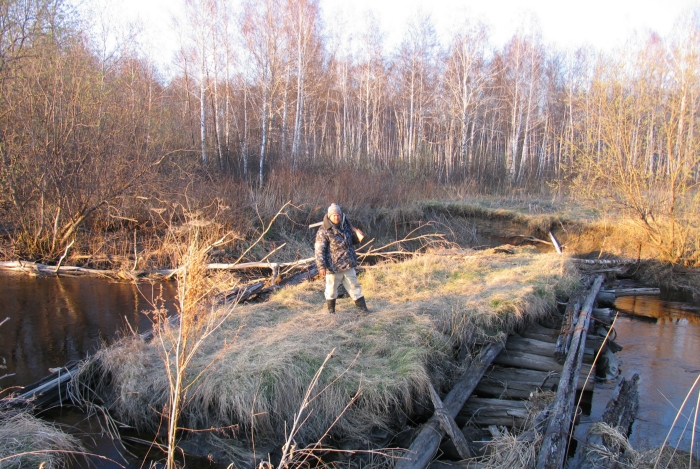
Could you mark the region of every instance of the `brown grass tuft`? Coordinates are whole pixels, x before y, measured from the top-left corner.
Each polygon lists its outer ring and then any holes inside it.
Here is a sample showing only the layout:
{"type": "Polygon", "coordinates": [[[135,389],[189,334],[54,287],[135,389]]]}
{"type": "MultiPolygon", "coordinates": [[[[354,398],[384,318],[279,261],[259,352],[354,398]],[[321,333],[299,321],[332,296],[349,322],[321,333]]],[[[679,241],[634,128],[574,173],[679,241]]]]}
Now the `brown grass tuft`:
{"type": "Polygon", "coordinates": [[[81,444],[74,436],[65,433],[55,426],[41,420],[25,412],[4,411],[0,416],[0,467],[8,469],[26,467],[41,467],[49,469],[66,467],[70,456],[83,451],[81,444]]]}

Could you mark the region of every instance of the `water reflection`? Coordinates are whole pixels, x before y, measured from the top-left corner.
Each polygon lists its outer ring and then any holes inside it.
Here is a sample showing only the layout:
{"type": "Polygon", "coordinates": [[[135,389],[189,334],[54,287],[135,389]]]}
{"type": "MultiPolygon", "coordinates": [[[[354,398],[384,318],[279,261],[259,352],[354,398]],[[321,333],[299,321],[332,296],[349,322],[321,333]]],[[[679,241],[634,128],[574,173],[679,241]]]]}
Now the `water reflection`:
{"type": "Polygon", "coordinates": [[[36,278],[18,274],[1,274],[0,279],[0,320],[9,317],[9,321],[0,326],[0,360],[5,359],[7,369],[0,370],[0,374],[15,374],[0,381],[0,388],[29,385],[49,374],[49,368],[60,367],[71,361],[82,359],[99,348],[102,341],[111,342],[119,331],[129,333],[129,327],[139,331],[150,330],[150,321],[143,311],[151,310],[150,303],[159,293],[162,285],[164,298],[174,298],[174,284],[170,283],[154,286],[149,283],[119,283],[97,278],[44,277],[36,278]]]}
{"type": "MultiPolygon", "coordinates": [[[[653,296],[619,297],[614,306],[621,311],[634,314],[634,316],[625,314],[619,316],[615,327],[619,343],[625,348],[617,354],[622,360],[621,370],[624,376],[630,378],[634,372],[639,373],[640,408],[629,440],[635,448],[657,447],[662,444],[667,435],[679,408],[700,372],[700,317],[697,306],[679,302],[665,301],[653,296]],[[655,322],[639,321],[639,318],[654,318],[655,322]]],[[[694,410],[697,403],[697,388],[686,405],[684,415],[671,433],[670,444],[688,451],[691,445],[694,410]]]]}

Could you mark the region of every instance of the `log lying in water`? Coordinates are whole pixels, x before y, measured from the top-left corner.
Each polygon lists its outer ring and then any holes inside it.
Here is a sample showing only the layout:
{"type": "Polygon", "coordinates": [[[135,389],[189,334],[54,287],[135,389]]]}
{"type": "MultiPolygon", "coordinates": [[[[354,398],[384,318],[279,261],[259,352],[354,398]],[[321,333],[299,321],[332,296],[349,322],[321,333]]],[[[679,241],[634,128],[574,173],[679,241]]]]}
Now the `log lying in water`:
{"type": "MultiPolygon", "coordinates": [[[[602,416],[601,421],[611,426],[611,427],[620,429],[625,436],[629,436],[632,425],[636,417],[639,405],[639,400],[638,385],[639,375],[635,373],[630,380],[621,379],[616,388],[611,399],[608,403],[605,411],[602,416]]],[[[598,433],[589,431],[587,435],[586,443],[582,449],[581,459],[575,469],[593,469],[599,467],[604,467],[605,461],[601,455],[596,452],[588,451],[589,448],[604,446],[608,448],[613,445],[606,444],[605,437],[598,433]]]]}
{"type": "Polygon", "coordinates": [[[575,404],[575,397],[583,358],[585,341],[594,302],[603,281],[604,277],[600,274],[596,278],[584,303],[578,320],[578,324],[574,331],[570,350],[564,365],[552,412],[552,416],[547,429],[537,461],[537,469],[558,469],[563,466],[566,450],[569,430],[572,423],[575,404]]]}
{"type": "MultiPolygon", "coordinates": [[[[482,377],[485,371],[495,357],[503,348],[503,344],[489,344],[483,348],[481,353],[469,367],[463,376],[448,394],[443,401],[445,411],[454,419],[482,377]]],[[[445,433],[439,423],[438,418],[434,414],[423,427],[408,449],[395,465],[394,469],[423,469],[430,463],[439,447],[440,442],[445,433]]]]}

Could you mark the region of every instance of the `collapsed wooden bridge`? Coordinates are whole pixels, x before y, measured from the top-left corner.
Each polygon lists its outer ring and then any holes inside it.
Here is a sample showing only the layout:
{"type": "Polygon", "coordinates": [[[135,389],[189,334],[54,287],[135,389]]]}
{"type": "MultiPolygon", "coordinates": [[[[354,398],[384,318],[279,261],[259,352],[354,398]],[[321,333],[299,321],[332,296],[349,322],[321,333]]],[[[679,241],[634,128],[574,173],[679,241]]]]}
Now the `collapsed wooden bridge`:
{"type": "MultiPolygon", "coordinates": [[[[595,279],[590,278],[582,290],[571,297],[565,312],[547,323],[530,325],[525,329],[509,336],[504,343],[486,345],[451,391],[441,400],[438,394],[432,390],[435,414],[421,429],[408,450],[396,464],[395,469],[443,469],[447,466],[474,469],[485,467],[474,456],[483,451],[485,440],[499,436],[506,430],[515,434],[525,443],[533,443],[537,435],[543,435],[536,468],[560,469],[564,466],[577,408],[576,396],[582,391],[592,391],[595,374],[595,360],[606,350],[616,351],[620,348],[606,336],[588,334],[593,321],[610,326],[609,309],[593,309],[604,278],[599,274],[595,279]],[[531,398],[544,391],[556,391],[555,400],[532,416],[531,398]]],[[[637,408],[630,409],[626,408],[618,412],[625,413],[630,426],[637,408]]],[[[636,402],[636,379],[634,389],[629,391],[633,396],[628,400],[636,402]]],[[[587,467],[585,453],[580,467],[587,467]]],[[[611,400],[609,407],[617,404],[611,400]]]]}

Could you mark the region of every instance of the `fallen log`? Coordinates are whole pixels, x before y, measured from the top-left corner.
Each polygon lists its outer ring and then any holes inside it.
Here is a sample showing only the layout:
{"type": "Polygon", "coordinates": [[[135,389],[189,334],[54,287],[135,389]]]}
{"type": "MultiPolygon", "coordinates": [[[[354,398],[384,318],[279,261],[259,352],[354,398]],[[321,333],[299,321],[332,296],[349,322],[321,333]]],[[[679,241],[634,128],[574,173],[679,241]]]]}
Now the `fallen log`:
{"type": "MultiPolygon", "coordinates": [[[[616,387],[612,397],[608,403],[602,416],[601,421],[621,431],[625,436],[629,435],[639,407],[639,401],[638,384],[639,376],[636,372],[629,381],[622,378],[616,387]]],[[[591,469],[603,467],[608,458],[603,458],[599,452],[590,450],[603,447],[610,449],[611,445],[602,434],[595,432],[592,427],[587,434],[586,443],[580,451],[578,464],[575,469],[591,469]]]]}
{"type": "Polygon", "coordinates": [[[553,344],[556,343],[558,337],[560,333],[559,329],[554,329],[546,327],[536,323],[534,323],[526,328],[525,330],[518,332],[521,336],[526,338],[530,338],[553,344]]]}
{"type": "Polygon", "coordinates": [[[559,469],[563,466],[568,440],[568,435],[573,419],[576,391],[581,370],[584,351],[585,341],[593,305],[604,279],[601,274],[596,278],[584,303],[578,320],[578,324],[573,333],[571,347],[562,371],[559,385],[553,407],[552,413],[537,461],[536,469],[559,469]]]}
{"type": "Polygon", "coordinates": [[[554,345],[550,342],[524,337],[517,335],[511,335],[506,343],[505,350],[508,352],[519,352],[530,353],[547,357],[551,357],[554,350],[554,345]]]}
{"type": "Polygon", "coordinates": [[[660,295],[660,288],[646,287],[638,287],[636,288],[623,288],[613,289],[601,290],[601,293],[606,294],[613,294],[615,297],[626,296],[657,295],[660,295]]]}
{"type": "MultiPolygon", "coordinates": [[[[475,388],[487,368],[502,349],[504,344],[496,344],[490,343],[483,348],[480,355],[476,357],[462,377],[448,394],[443,401],[445,410],[452,418],[456,417],[460,410],[475,388]]],[[[401,459],[396,462],[395,469],[423,469],[427,467],[438,450],[440,442],[445,433],[441,427],[435,415],[428,420],[401,459]]]]}

